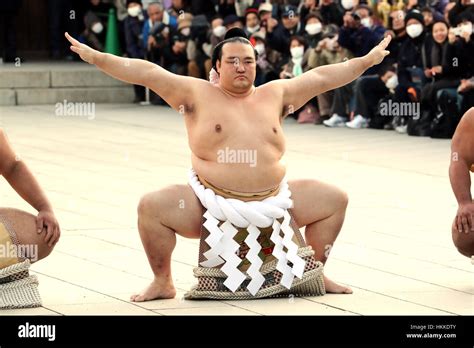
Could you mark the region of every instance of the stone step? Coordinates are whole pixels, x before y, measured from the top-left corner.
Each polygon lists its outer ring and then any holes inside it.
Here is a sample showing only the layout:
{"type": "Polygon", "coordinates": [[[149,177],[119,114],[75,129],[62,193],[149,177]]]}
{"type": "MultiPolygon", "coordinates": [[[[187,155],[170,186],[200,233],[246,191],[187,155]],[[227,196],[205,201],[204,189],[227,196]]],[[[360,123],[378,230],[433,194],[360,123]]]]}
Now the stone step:
{"type": "MultiPolygon", "coordinates": [[[[53,104],[62,103],[66,100],[67,102],[122,103],[131,103],[134,98],[134,93],[132,85],[121,87],[109,87],[103,88],[95,87],[85,88],[87,87],[61,88],[21,88],[16,90],[16,97],[17,105],[53,104]]],[[[2,101],[1,93],[0,95],[0,101],[2,101]]],[[[11,105],[15,104],[7,104],[11,105]]]]}
{"type": "Polygon", "coordinates": [[[74,70],[70,71],[56,70],[51,71],[51,87],[55,88],[56,87],[111,87],[126,86],[127,84],[111,77],[99,70],[94,68],[93,70],[74,70]]]}
{"type": "Polygon", "coordinates": [[[0,106],[12,106],[16,105],[16,94],[15,90],[11,89],[0,89],[0,106]]]}
{"type": "Polygon", "coordinates": [[[89,69],[63,70],[51,70],[47,71],[31,70],[20,68],[4,70],[6,69],[0,69],[0,88],[37,88],[60,87],[113,87],[127,85],[123,82],[115,79],[107,75],[98,69],[92,67],[89,69]]]}
{"type": "Polygon", "coordinates": [[[25,70],[27,71],[21,69],[23,68],[19,67],[18,68],[5,70],[6,69],[0,69],[0,88],[22,88],[26,87],[31,88],[46,88],[50,87],[50,71],[31,70],[31,71],[25,70]]]}

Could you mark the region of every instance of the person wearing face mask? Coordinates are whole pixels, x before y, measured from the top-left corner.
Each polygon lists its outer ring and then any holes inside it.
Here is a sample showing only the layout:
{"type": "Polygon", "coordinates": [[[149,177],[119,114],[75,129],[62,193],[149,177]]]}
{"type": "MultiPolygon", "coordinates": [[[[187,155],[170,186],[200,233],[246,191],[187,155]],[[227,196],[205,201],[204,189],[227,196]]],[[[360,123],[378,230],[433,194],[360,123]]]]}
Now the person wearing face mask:
{"type": "MultiPolygon", "coordinates": [[[[283,66],[280,76],[281,79],[295,78],[303,74],[307,69],[309,50],[306,50],[307,46],[306,40],[301,36],[293,36],[290,41],[290,51],[291,57],[289,62],[283,66]]],[[[312,99],[301,108],[293,112],[293,116],[297,119],[299,123],[313,123],[318,115],[313,101],[312,99]]]]}
{"type": "MultiPolygon", "coordinates": [[[[188,64],[188,76],[199,78],[207,78],[212,67],[211,58],[212,46],[210,42],[209,31],[210,25],[205,15],[201,14],[193,17],[191,21],[190,34],[188,37],[186,50],[189,63],[188,64]]],[[[189,30],[183,29],[186,34],[189,30]]]]}
{"type": "Polygon", "coordinates": [[[474,15],[474,2],[471,0],[457,0],[455,3],[454,7],[453,7],[449,10],[448,15],[449,22],[451,25],[455,25],[461,21],[462,15],[466,15],[470,16],[474,15]]]}
{"type": "MultiPolygon", "coordinates": [[[[127,16],[124,20],[124,28],[126,48],[126,54],[131,58],[143,59],[145,56],[145,50],[143,44],[143,35],[144,17],[141,0],[127,0],[127,16]]],[[[145,87],[138,85],[134,85],[135,98],[133,103],[138,103],[145,100],[145,87]]]]}
{"type": "Polygon", "coordinates": [[[340,0],[340,5],[344,11],[344,12],[351,11],[357,6],[358,6],[359,2],[358,0],[340,0]]]}
{"type": "Polygon", "coordinates": [[[388,105],[393,99],[396,87],[398,86],[398,80],[396,68],[394,65],[384,62],[377,75],[377,76],[372,79],[365,79],[360,87],[360,94],[356,93],[355,106],[355,115],[362,115],[369,120],[368,125],[369,128],[390,130],[394,129],[393,121],[393,117],[385,112],[383,105],[388,105]]]}
{"type": "Polygon", "coordinates": [[[171,32],[169,43],[163,50],[163,60],[165,68],[175,74],[182,75],[188,75],[188,60],[187,43],[190,38],[188,34],[188,29],[191,29],[192,19],[192,14],[186,13],[179,17],[178,18],[178,30],[171,32]]]}
{"type": "Polygon", "coordinates": [[[299,36],[293,36],[290,41],[290,52],[291,56],[290,60],[283,68],[280,74],[280,78],[284,79],[296,77],[302,74],[307,64],[307,54],[305,57],[305,49],[307,44],[303,37],[299,36]]]}
{"type": "MultiPolygon", "coordinates": [[[[351,59],[353,57],[352,52],[338,45],[338,26],[331,24],[326,26],[324,30],[322,39],[314,49],[309,50],[308,63],[308,70],[321,66],[339,63],[347,59],[351,59]]],[[[328,120],[330,116],[337,112],[333,109],[337,106],[334,105],[334,91],[328,91],[317,96],[317,101],[320,117],[315,119],[315,124],[321,124],[328,120]]]]}
{"type": "Polygon", "coordinates": [[[248,8],[245,12],[245,26],[244,30],[246,34],[250,37],[252,35],[256,33],[261,29],[260,26],[260,20],[258,14],[258,10],[255,8],[248,8]]]}
{"type": "Polygon", "coordinates": [[[223,24],[223,19],[220,15],[216,15],[211,19],[210,40],[211,45],[212,49],[221,41],[222,41],[224,37],[226,32],[226,28],[223,24]]]}
{"type": "Polygon", "coordinates": [[[317,13],[310,13],[305,19],[304,33],[303,36],[307,42],[309,47],[315,48],[321,39],[322,35],[323,28],[322,19],[317,13]]]}
{"type": "Polygon", "coordinates": [[[298,35],[301,31],[300,18],[297,7],[291,5],[287,5],[282,8],[281,24],[276,18],[270,18],[267,20],[266,37],[267,42],[270,47],[280,52],[287,59],[290,55],[289,49],[290,45],[290,38],[295,35],[298,35]]]}
{"type": "MultiPolygon", "coordinates": [[[[339,35],[339,45],[348,49],[353,52],[355,57],[359,57],[368,53],[384,36],[385,28],[373,22],[372,15],[372,10],[366,5],[358,5],[352,13],[347,13],[344,16],[344,25],[340,28],[339,35]]],[[[364,76],[377,73],[377,67],[373,67],[365,72],[364,76]]]]}
{"type": "Polygon", "coordinates": [[[85,42],[89,45],[97,50],[102,51],[104,50],[105,40],[105,31],[103,23],[95,13],[90,11],[85,14],[84,19],[85,29],[82,34],[85,42]]]}
{"type": "MultiPolygon", "coordinates": [[[[422,51],[425,39],[424,24],[424,18],[420,11],[415,9],[407,12],[405,19],[405,28],[408,38],[404,42],[400,48],[400,53],[397,60],[399,86],[397,87],[394,100],[398,103],[415,102],[419,102],[419,93],[426,80],[423,70],[422,51]]],[[[407,118],[411,119],[415,115],[399,115],[400,117],[396,119],[397,124],[395,128],[397,132],[403,133],[407,133],[407,118]]]]}
{"type": "Polygon", "coordinates": [[[275,69],[273,62],[270,62],[272,55],[273,50],[269,49],[266,45],[265,39],[261,33],[258,33],[251,36],[250,41],[254,46],[256,53],[257,51],[256,71],[255,86],[257,87],[273,79],[271,75],[273,70],[275,69]]]}

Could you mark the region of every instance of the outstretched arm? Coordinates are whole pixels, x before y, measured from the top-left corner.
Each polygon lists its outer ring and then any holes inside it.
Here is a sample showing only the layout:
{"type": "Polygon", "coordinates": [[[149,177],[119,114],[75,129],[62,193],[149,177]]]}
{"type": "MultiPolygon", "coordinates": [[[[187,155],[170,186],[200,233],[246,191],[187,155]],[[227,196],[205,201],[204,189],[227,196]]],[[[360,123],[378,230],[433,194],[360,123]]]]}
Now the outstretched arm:
{"type": "Polygon", "coordinates": [[[170,105],[176,110],[180,110],[183,105],[187,105],[195,94],[194,93],[204,81],[199,79],[174,74],[153,63],[144,60],[119,57],[111,54],[103,53],[93,49],[86,45],[81,43],[72,37],[67,33],[64,34],[71,44],[71,50],[76,53],[85,61],[96,66],[109,75],[125,82],[145,86],[151,89],[159,95],[170,105]]]}
{"type": "Polygon", "coordinates": [[[55,244],[59,240],[60,234],[60,228],[55,216],[51,205],[36,179],[23,161],[16,156],[8,141],[6,136],[0,128],[0,175],[4,176],[14,190],[27,202],[38,211],[37,222],[37,228],[39,233],[44,231],[44,237],[46,242],[51,246],[55,244]]]}
{"type": "Polygon", "coordinates": [[[391,40],[391,36],[388,36],[383,40],[366,55],[362,57],[351,59],[345,62],[317,67],[293,79],[279,80],[273,82],[282,89],[283,101],[283,105],[287,107],[290,106],[296,111],[314,97],[329,90],[335,89],[351,82],[360,76],[365,71],[372,66],[380,63],[390,53],[386,49],[391,40]]]}

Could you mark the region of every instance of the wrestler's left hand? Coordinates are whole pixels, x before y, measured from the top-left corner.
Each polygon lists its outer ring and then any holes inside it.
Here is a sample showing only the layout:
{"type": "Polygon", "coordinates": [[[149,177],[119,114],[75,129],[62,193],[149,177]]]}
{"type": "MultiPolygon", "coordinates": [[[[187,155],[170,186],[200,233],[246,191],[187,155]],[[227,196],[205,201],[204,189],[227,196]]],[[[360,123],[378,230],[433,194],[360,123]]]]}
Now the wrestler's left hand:
{"type": "Polygon", "coordinates": [[[388,46],[392,38],[389,34],[387,37],[386,37],[376,46],[367,54],[371,61],[371,66],[380,64],[386,56],[390,54],[390,52],[386,49],[388,46]]]}
{"type": "Polygon", "coordinates": [[[58,241],[61,233],[60,229],[59,224],[53,212],[49,210],[40,210],[36,218],[37,228],[37,233],[45,232],[44,240],[50,247],[54,246],[58,241]]]}
{"type": "Polygon", "coordinates": [[[454,226],[458,232],[465,233],[474,232],[474,224],[473,220],[474,210],[474,203],[470,202],[472,203],[460,204],[456,215],[455,226],[454,226]]]}
{"type": "Polygon", "coordinates": [[[66,32],[65,36],[67,39],[71,44],[70,49],[74,52],[78,54],[82,60],[90,64],[95,64],[95,59],[97,55],[99,52],[86,45],[81,43],[77,40],[75,39],[66,32]]]}

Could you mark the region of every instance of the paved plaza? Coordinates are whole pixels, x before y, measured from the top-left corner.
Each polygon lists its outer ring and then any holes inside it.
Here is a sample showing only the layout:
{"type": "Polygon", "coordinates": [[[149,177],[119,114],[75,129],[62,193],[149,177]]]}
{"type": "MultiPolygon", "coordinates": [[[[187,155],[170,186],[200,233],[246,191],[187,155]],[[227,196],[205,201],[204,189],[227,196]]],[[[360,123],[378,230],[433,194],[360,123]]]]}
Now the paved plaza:
{"type": "MultiPolygon", "coordinates": [[[[62,237],[51,256],[31,267],[39,279],[43,307],[34,309],[4,310],[0,314],[68,315],[79,314],[134,315],[260,315],[290,314],[321,315],[474,315],[474,268],[469,259],[458,254],[451,240],[450,229],[457,205],[449,185],[450,140],[410,137],[390,131],[374,130],[331,129],[321,126],[297,124],[293,119],[286,119],[283,128],[287,138],[287,151],[283,159],[288,166],[288,179],[313,178],[336,184],[348,192],[350,200],[345,223],[325,269],[326,275],[353,288],[354,295],[329,295],[318,297],[241,301],[185,301],[182,296],[195,282],[192,271],[197,264],[198,241],[179,238],[173,257],[173,274],[178,293],[176,299],[136,303],[129,302],[129,296],[147,285],[153,278],[136,227],[136,208],[141,195],[168,185],[186,183],[191,160],[182,116],[169,108],[127,104],[96,104],[93,116],[58,116],[54,105],[0,107],[0,125],[6,132],[16,151],[36,175],[53,204],[62,229],[62,237]]],[[[34,212],[2,179],[0,183],[0,204],[34,212]]]]}

